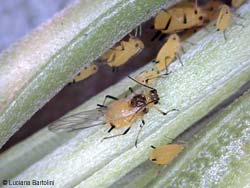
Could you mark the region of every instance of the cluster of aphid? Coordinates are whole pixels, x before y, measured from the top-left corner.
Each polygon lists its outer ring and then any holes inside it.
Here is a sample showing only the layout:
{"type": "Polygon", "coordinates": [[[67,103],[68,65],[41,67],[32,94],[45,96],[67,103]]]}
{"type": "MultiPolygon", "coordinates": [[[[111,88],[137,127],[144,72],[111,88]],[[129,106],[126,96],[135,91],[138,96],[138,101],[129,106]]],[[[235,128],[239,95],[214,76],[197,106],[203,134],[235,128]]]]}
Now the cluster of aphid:
{"type": "MultiPolygon", "coordinates": [[[[182,32],[188,29],[196,29],[204,26],[217,17],[216,30],[223,32],[225,37],[225,31],[231,23],[232,16],[230,7],[218,0],[212,0],[203,7],[198,7],[197,3],[190,3],[186,2],[166,10],[161,10],[156,16],[154,22],[154,29],[158,31],[154,39],[160,35],[170,34],[168,39],[158,53],[155,59],[155,68],[149,71],[144,72],[135,79],[128,77],[148,90],[140,94],[136,94],[132,88],[129,89],[131,93],[130,97],[119,99],[110,95],[106,96],[102,104],[98,104],[98,109],[81,112],[62,118],[49,126],[50,131],[72,131],[91,127],[107,123],[110,127],[109,132],[116,128],[121,128],[128,127],[123,133],[103,138],[106,139],[124,135],[129,131],[133,122],[141,119],[140,129],[136,138],[135,145],[137,145],[139,134],[145,123],[143,116],[148,112],[150,108],[154,108],[164,115],[172,111],[176,111],[176,109],[172,109],[166,112],[156,107],[160,99],[157,90],[152,87],[153,83],[152,80],[161,76],[168,74],[167,69],[169,65],[177,58],[182,63],[180,58],[181,46],[181,40],[177,33],[182,32]],[[106,98],[114,100],[111,104],[106,105],[106,98]]],[[[107,62],[107,65],[114,69],[124,64],[130,59],[144,49],[144,44],[140,39],[130,35],[128,41],[123,41],[118,45],[109,50],[101,56],[101,60],[107,62]]],[[[151,146],[154,150],[149,159],[158,164],[166,164],[170,163],[172,159],[180,153],[185,146],[182,144],[170,144],[158,147],[151,146]]],[[[74,78],[74,82],[85,79],[94,74],[99,70],[97,65],[92,64],[81,71],[79,75],[74,78]]],[[[231,0],[232,7],[237,8],[245,1],[243,0],[231,0]]]]}

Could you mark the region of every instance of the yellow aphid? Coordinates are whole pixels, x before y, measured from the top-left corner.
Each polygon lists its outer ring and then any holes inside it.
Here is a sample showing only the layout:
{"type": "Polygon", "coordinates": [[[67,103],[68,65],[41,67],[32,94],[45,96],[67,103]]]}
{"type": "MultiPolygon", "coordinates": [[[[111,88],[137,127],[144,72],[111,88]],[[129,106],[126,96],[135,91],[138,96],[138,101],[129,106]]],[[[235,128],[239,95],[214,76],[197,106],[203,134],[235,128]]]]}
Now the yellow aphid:
{"type": "Polygon", "coordinates": [[[166,69],[170,63],[171,64],[176,57],[178,57],[181,50],[181,45],[180,38],[177,34],[174,34],[170,35],[167,41],[162,47],[158,53],[156,58],[155,60],[158,71],[161,71],[166,70],[166,69]]]}
{"type": "Polygon", "coordinates": [[[216,25],[217,31],[221,31],[224,32],[230,25],[232,21],[232,17],[230,7],[226,5],[222,5],[220,11],[219,15],[217,19],[216,25]]]}
{"type": "Polygon", "coordinates": [[[153,69],[149,71],[145,71],[141,73],[137,78],[136,76],[136,80],[141,83],[144,84],[151,86],[155,83],[154,82],[159,75],[159,71],[153,69]]]}
{"type": "Polygon", "coordinates": [[[124,64],[131,58],[137,54],[141,52],[144,47],[144,46],[143,42],[139,39],[132,36],[131,35],[128,41],[123,41],[117,46],[109,50],[101,56],[101,60],[107,62],[108,66],[116,68],[124,64]]]}
{"type": "Polygon", "coordinates": [[[185,5],[181,7],[174,7],[167,10],[161,10],[156,16],[154,22],[154,28],[157,30],[161,30],[163,34],[164,33],[166,34],[179,32],[190,28],[201,26],[207,23],[209,19],[208,18],[208,11],[199,8],[195,8],[193,4],[189,4],[191,5],[185,5]]]}
{"type": "Polygon", "coordinates": [[[97,65],[93,64],[90,65],[85,67],[84,67],[77,76],[76,75],[71,83],[73,83],[81,81],[86,79],[96,73],[98,70],[99,69],[97,65]]]}
{"type": "MultiPolygon", "coordinates": [[[[153,107],[164,115],[166,115],[172,111],[177,111],[174,109],[164,112],[157,108],[156,106],[159,102],[160,99],[157,90],[149,86],[141,84],[136,79],[130,78],[148,89],[139,94],[136,93],[130,88],[132,95],[126,98],[119,99],[115,97],[108,95],[105,98],[103,104],[98,104],[99,108],[92,110],[88,111],[84,111],[73,114],[60,119],[49,125],[49,130],[54,132],[65,131],[71,131],[88,128],[99,125],[104,124],[108,124],[110,127],[108,132],[110,132],[114,129],[117,129],[127,127],[127,128],[123,133],[114,135],[113,136],[105,137],[104,139],[125,135],[130,129],[132,123],[141,118],[142,122],[141,129],[145,123],[143,117],[149,110],[149,109],[153,107]],[[107,98],[113,99],[114,101],[108,105],[104,104],[107,98]]],[[[138,134],[135,144],[136,146],[139,134],[138,134]]]]}
{"type": "Polygon", "coordinates": [[[232,0],[231,3],[232,7],[237,8],[242,5],[245,1],[246,0],[232,0]]]}
{"type": "Polygon", "coordinates": [[[155,148],[157,147],[151,146],[154,149],[152,155],[151,153],[150,159],[151,161],[157,164],[163,165],[167,165],[167,164],[171,163],[171,162],[174,158],[178,156],[178,155],[184,148],[184,144],[167,144],[169,145],[165,145],[160,147],[155,148]]]}

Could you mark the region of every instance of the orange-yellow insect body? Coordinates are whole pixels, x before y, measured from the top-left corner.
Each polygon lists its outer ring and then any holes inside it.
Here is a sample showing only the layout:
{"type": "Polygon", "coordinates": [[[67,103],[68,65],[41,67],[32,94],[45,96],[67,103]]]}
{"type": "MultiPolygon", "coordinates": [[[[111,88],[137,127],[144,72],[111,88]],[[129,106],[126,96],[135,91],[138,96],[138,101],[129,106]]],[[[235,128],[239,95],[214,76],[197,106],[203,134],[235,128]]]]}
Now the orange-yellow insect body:
{"type": "Polygon", "coordinates": [[[98,66],[94,64],[91,64],[91,65],[84,67],[78,75],[74,77],[73,81],[71,83],[79,82],[80,81],[84,80],[88,78],[94,74],[98,71],[98,66]]]}
{"type": "Polygon", "coordinates": [[[232,21],[232,16],[231,12],[230,7],[226,5],[222,5],[221,8],[219,15],[217,19],[216,25],[217,31],[221,31],[224,32],[230,25],[232,21]]]}
{"type": "Polygon", "coordinates": [[[178,155],[184,148],[184,144],[169,144],[160,147],[156,147],[158,148],[152,147],[154,148],[153,152],[150,157],[150,160],[155,163],[157,164],[164,165],[171,163],[171,162],[174,158],[178,156],[178,155]]]}
{"type": "Polygon", "coordinates": [[[162,47],[158,53],[156,58],[155,60],[157,69],[160,71],[161,71],[165,70],[168,66],[168,65],[172,63],[175,58],[178,57],[179,54],[181,50],[181,45],[180,38],[177,34],[173,34],[171,35],[170,35],[167,41],[162,47]]]}
{"type": "Polygon", "coordinates": [[[142,84],[145,84],[151,86],[153,85],[155,80],[156,80],[155,78],[159,77],[159,71],[152,69],[153,70],[142,72],[138,77],[137,75],[136,80],[142,84]]]}
{"type": "Polygon", "coordinates": [[[135,121],[141,117],[142,117],[143,113],[143,110],[140,111],[140,107],[135,107],[131,105],[131,101],[129,100],[122,99],[115,101],[110,104],[107,109],[107,111],[105,114],[105,118],[107,122],[111,127],[114,126],[114,128],[121,128],[129,126],[135,121]]]}
{"type": "Polygon", "coordinates": [[[165,34],[178,32],[191,28],[201,26],[207,23],[209,19],[208,18],[208,11],[199,8],[195,8],[192,4],[190,5],[185,5],[181,7],[174,7],[169,9],[165,11],[161,10],[156,16],[154,22],[154,28],[157,30],[161,30],[163,34],[164,32],[165,34]]]}
{"type": "MultiPolygon", "coordinates": [[[[158,95],[157,90],[147,85],[142,84],[133,78],[129,77],[134,81],[148,89],[149,90],[139,94],[135,93],[131,87],[130,90],[133,95],[129,98],[119,99],[109,95],[106,96],[103,104],[98,104],[99,108],[93,110],[80,112],[66,116],[60,119],[49,125],[49,130],[56,132],[63,131],[71,131],[88,128],[106,123],[110,126],[109,133],[115,128],[119,128],[128,127],[122,134],[112,135],[103,139],[106,139],[119,136],[124,135],[130,130],[132,123],[141,118],[142,122],[140,129],[141,130],[145,123],[143,119],[143,115],[147,113],[149,109],[153,107],[164,115],[166,115],[172,111],[176,111],[176,109],[169,110],[168,112],[163,112],[154,105],[158,104],[160,99],[158,95]],[[106,107],[105,102],[107,98],[116,100],[106,107]]],[[[140,131],[139,131],[136,140],[135,144],[137,147],[137,142],[140,131]]]]}
{"type": "Polygon", "coordinates": [[[123,41],[117,46],[109,50],[101,56],[101,60],[107,62],[108,66],[113,67],[118,67],[124,64],[131,58],[137,54],[141,52],[144,47],[144,45],[142,41],[140,39],[130,36],[129,40],[127,41],[123,41]]]}

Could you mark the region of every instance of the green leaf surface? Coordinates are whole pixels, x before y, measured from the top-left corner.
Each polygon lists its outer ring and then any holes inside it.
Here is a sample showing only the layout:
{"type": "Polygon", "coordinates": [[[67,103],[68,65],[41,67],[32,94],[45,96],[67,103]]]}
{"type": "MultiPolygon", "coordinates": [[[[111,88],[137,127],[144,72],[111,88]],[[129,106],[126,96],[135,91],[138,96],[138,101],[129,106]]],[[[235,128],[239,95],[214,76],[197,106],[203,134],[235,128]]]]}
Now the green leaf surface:
{"type": "Polygon", "coordinates": [[[40,108],[50,99],[79,71],[82,66],[92,62],[115,43],[139,24],[146,20],[168,1],[164,0],[155,1],[141,0],[134,0],[130,1],[124,0],[108,0],[104,1],[100,0],[87,1],[81,0],[72,5],[58,14],[52,19],[42,25],[27,36],[0,55],[0,147],[40,108]]]}
{"type": "MultiPolygon", "coordinates": [[[[153,109],[144,117],[146,123],[139,140],[138,149],[133,146],[140,122],[135,123],[128,135],[118,138],[111,139],[101,142],[102,138],[108,135],[107,132],[108,127],[104,126],[97,128],[90,134],[84,137],[86,131],[81,131],[73,138],[46,156],[29,167],[13,179],[32,179],[36,177],[43,179],[55,180],[56,187],[108,187],[139,165],[147,160],[151,150],[149,145],[157,145],[166,144],[172,141],[168,137],[174,138],[197,121],[238,90],[244,85],[250,81],[250,65],[249,54],[250,48],[249,44],[250,40],[248,36],[250,31],[250,19],[249,4],[241,8],[240,12],[245,19],[240,22],[245,26],[244,28],[234,25],[226,32],[228,40],[224,41],[222,33],[212,32],[198,42],[187,51],[182,57],[184,64],[184,68],[177,63],[172,66],[173,73],[166,78],[159,79],[156,84],[156,88],[161,97],[161,103],[160,107],[166,110],[174,108],[179,108],[179,112],[169,114],[168,116],[163,116],[153,109]]],[[[85,110],[97,105],[96,103],[101,102],[106,93],[118,96],[129,86],[135,85],[131,80],[126,79],[96,96],[76,110],[78,111],[85,110]]],[[[119,133],[123,130],[116,130],[112,134],[119,133]]]]}
{"type": "Polygon", "coordinates": [[[188,144],[183,152],[174,163],[160,172],[160,176],[154,179],[147,187],[153,188],[170,187],[193,187],[220,188],[247,187],[250,185],[250,136],[250,91],[227,108],[200,133],[197,138],[194,139],[188,144]]]}

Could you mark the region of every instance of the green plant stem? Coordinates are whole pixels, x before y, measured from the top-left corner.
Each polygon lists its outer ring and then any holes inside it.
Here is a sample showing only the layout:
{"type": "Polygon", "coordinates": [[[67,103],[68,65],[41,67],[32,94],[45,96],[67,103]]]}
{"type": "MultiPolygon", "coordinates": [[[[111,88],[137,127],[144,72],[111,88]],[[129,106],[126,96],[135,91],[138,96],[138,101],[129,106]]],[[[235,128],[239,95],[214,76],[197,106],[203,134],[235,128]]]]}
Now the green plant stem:
{"type": "Polygon", "coordinates": [[[79,71],[82,66],[92,62],[115,43],[139,24],[155,13],[157,9],[166,4],[166,0],[151,1],[145,0],[135,0],[131,1],[123,0],[109,0],[105,1],[99,0],[87,1],[81,0],[74,4],[34,31],[26,37],[1,54],[0,59],[0,147],[40,108],[50,99],[79,71]]]}
{"type": "MultiPolygon", "coordinates": [[[[133,124],[131,132],[125,136],[118,138],[111,139],[101,142],[102,138],[106,136],[108,127],[104,126],[97,128],[93,133],[84,138],[84,131],[78,133],[73,139],[59,147],[53,152],[29,167],[23,172],[13,179],[30,179],[37,177],[44,179],[54,179],[57,187],[70,187],[74,186],[81,187],[108,187],[143,162],[147,160],[151,150],[149,145],[159,145],[171,142],[168,138],[174,138],[181,133],[238,90],[250,80],[250,65],[249,54],[250,48],[249,44],[250,40],[248,36],[250,31],[250,19],[249,4],[242,8],[243,18],[246,18],[240,22],[246,27],[242,28],[236,25],[232,26],[227,32],[227,41],[224,41],[222,33],[211,33],[200,41],[182,56],[182,61],[186,64],[182,67],[177,63],[172,66],[173,73],[166,78],[159,79],[155,86],[161,97],[161,108],[167,109],[178,108],[180,112],[172,113],[164,117],[156,111],[152,109],[144,117],[146,125],[140,136],[138,148],[134,148],[134,143],[140,122],[133,124]]],[[[89,103],[95,104],[103,99],[103,95],[108,92],[115,96],[120,91],[124,91],[124,87],[135,83],[126,79],[120,83],[107,90],[103,93],[91,99],[89,103]]],[[[86,110],[86,104],[76,110],[86,110]]],[[[115,130],[113,134],[119,133],[123,130],[115,130]]]]}
{"type": "Polygon", "coordinates": [[[177,160],[168,167],[163,170],[158,178],[154,178],[152,182],[147,187],[153,188],[168,187],[183,187],[187,186],[190,187],[244,187],[249,184],[250,172],[250,138],[249,133],[250,127],[249,123],[250,119],[250,92],[248,92],[224,111],[203,130],[197,137],[187,144],[185,151],[179,156],[177,160]]]}

